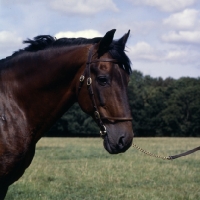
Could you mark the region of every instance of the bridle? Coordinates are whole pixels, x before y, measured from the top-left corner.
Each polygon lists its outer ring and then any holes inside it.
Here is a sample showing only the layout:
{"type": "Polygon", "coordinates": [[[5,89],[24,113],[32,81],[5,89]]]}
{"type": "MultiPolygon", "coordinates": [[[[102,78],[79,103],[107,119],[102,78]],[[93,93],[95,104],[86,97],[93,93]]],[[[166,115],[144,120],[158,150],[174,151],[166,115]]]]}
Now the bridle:
{"type": "Polygon", "coordinates": [[[79,79],[80,83],[79,81],[78,95],[82,87],[84,80],[87,79],[87,88],[90,98],[92,102],[93,110],[93,115],[96,122],[100,129],[100,133],[101,137],[104,137],[107,133],[106,127],[103,122],[102,120],[106,120],[123,121],[132,121],[132,118],[130,117],[117,117],[105,116],[101,116],[98,110],[98,109],[94,96],[93,88],[92,84],[91,71],[91,64],[93,63],[104,62],[119,63],[119,61],[115,59],[105,58],[100,59],[96,59],[92,60],[92,58],[95,54],[97,52],[93,52],[94,48],[94,44],[89,50],[88,59],[86,63],[86,67],[83,74],[82,74],[79,79]]]}

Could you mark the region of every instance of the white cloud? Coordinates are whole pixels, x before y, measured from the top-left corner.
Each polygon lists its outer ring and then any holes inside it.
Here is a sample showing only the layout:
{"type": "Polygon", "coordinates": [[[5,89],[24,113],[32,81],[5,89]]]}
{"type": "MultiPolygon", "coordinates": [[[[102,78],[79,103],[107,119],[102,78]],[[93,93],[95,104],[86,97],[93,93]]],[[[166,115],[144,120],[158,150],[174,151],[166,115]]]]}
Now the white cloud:
{"type": "Polygon", "coordinates": [[[195,27],[199,21],[199,11],[198,11],[194,9],[185,9],[184,11],[170,15],[169,17],[163,20],[163,24],[166,25],[167,25],[173,28],[181,30],[190,29],[195,27]]]}
{"type": "Polygon", "coordinates": [[[130,48],[128,55],[133,63],[134,65],[134,62],[149,63],[163,63],[174,64],[181,65],[179,64],[189,65],[193,64],[194,65],[198,65],[200,62],[199,63],[200,52],[197,51],[191,48],[186,48],[188,49],[176,46],[178,47],[173,47],[173,49],[167,49],[163,50],[162,47],[155,48],[153,47],[149,44],[143,41],[138,43],[130,48]]]}
{"type": "Polygon", "coordinates": [[[182,10],[189,6],[193,5],[197,0],[127,0],[135,4],[144,5],[155,7],[163,11],[168,12],[173,12],[182,10]]]}
{"type": "Polygon", "coordinates": [[[1,45],[5,45],[5,44],[9,46],[10,44],[11,46],[20,44],[22,42],[22,38],[17,36],[16,33],[8,31],[0,31],[0,45],[1,43],[0,47],[1,45]]]}
{"type": "Polygon", "coordinates": [[[95,14],[104,10],[111,10],[116,12],[118,9],[114,2],[111,0],[91,0],[93,1],[87,0],[75,0],[77,1],[71,0],[52,0],[50,4],[51,8],[58,11],[61,11],[67,14],[86,15],[90,15],[95,14]]]}
{"type": "Polygon", "coordinates": [[[61,38],[65,37],[70,38],[74,38],[83,37],[88,38],[101,37],[102,35],[102,34],[95,30],[87,29],[89,30],[85,30],[74,32],[69,31],[65,32],[60,32],[55,35],[56,38],[61,38]]]}
{"type": "Polygon", "coordinates": [[[165,78],[169,77],[178,78],[185,76],[186,77],[190,76],[193,77],[198,77],[200,73],[200,68],[196,66],[185,65],[177,63],[173,63],[175,64],[169,62],[157,63],[144,62],[136,61],[137,62],[133,62],[133,69],[135,69],[143,72],[145,76],[146,75],[150,75],[154,77],[160,77],[165,78]]]}
{"type": "Polygon", "coordinates": [[[175,51],[171,51],[167,53],[166,60],[170,60],[179,59],[187,55],[186,51],[182,51],[174,50],[175,51]]]}
{"type": "Polygon", "coordinates": [[[168,33],[163,35],[161,38],[163,41],[173,43],[187,43],[200,44],[200,31],[181,31],[175,32],[177,31],[172,31],[168,33]]]}
{"type": "Polygon", "coordinates": [[[27,0],[1,0],[0,3],[5,4],[24,4],[28,3],[27,0]]]}
{"type": "Polygon", "coordinates": [[[147,43],[145,42],[138,42],[136,45],[129,48],[130,49],[129,53],[128,53],[133,60],[138,60],[151,61],[155,62],[153,61],[159,61],[160,59],[158,55],[158,52],[147,43]]]}
{"type": "Polygon", "coordinates": [[[174,50],[170,50],[163,59],[165,59],[163,60],[169,63],[175,64],[190,65],[192,64],[193,66],[197,65],[196,66],[200,64],[199,60],[200,54],[199,52],[192,49],[178,49],[178,48],[174,50]]]}
{"type": "Polygon", "coordinates": [[[184,11],[170,15],[169,17],[163,20],[163,24],[169,26],[169,28],[171,28],[174,30],[167,32],[169,33],[164,34],[161,36],[161,40],[165,42],[172,43],[192,44],[200,44],[200,21],[199,17],[200,15],[200,11],[199,11],[195,9],[185,9],[184,11]]]}
{"type": "Polygon", "coordinates": [[[3,58],[3,57],[11,55],[12,53],[22,47],[22,38],[18,36],[17,35],[16,33],[8,31],[0,31],[0,46],[1,58],[3,58]]]}

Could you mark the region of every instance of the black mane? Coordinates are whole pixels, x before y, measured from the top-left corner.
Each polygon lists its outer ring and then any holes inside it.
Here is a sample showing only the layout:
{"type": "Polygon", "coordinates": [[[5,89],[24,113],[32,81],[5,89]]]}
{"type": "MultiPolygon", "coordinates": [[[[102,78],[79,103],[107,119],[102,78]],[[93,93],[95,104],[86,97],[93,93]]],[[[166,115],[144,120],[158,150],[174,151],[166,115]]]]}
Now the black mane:
{"type": "Polygon", "coordinates": [[[32,40],[28,39],[22,42],[30,45],[23,49],[26,51],[30,51],[32,52],[45,49],[50,47],[63,46],[81,45],[82,44],[91,44],[98,43],[101,39],[101,37],[97,37],[92,39],[80,38],[64,38],[56,39],[56,38],[49,35],[41,35],[36,37],[32,40]]]}
{"type": "MultiPolygon", "coordinates": [[[[41,50],[47,49],[48,48],[66,46],[80,45],[85,44],[94,44],[99,42],[102,38],[101,37],[91,38],[93,39],[79,38],[64,38],[56,39],[56,38],[49,35],[41,35],[34,37],[34,40],[28,39],[22,42],[29,45],[28,46],[13,53],[14,54],[10,57],[18,55],[24,52],[35,52],[41,50]]],[[[110,54],[111,54],[113,58],[119,60],[120,64],[121,62],[123,64],[119,67],[123,68],[129,75],[132,72],[131,67],[131,62],[130,60],[125,53],[123,48],[119,45],[118,45],[117,41],[113,41],[110,46],[108,50],[110,54]]]]}

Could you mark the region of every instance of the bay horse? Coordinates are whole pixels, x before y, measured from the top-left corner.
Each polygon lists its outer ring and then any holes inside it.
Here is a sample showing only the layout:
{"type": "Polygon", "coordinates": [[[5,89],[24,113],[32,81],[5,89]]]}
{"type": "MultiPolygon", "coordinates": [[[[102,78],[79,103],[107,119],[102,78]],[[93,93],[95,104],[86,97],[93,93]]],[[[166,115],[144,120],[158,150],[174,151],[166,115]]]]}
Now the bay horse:
{"type": "Polygon", "coordinates": [[[116,29],[107,32],[104,37],[100,37],[91,39],[81,38],[65,38],[57,39],[48,35],[37,36],[32,40],[29,39],[23,42],[29,44],[25,48],[16,52],[11,56],[4,59],[0,60],[0,200],[4,199],[9,186],[20,178],[33,159],[37,142],[50,127],[76,102],[78,102],[83,111],[91,116],[99,126],[105,149],[111,154],[115,154],[124,152],[132,145],[133,134],[131,118],[127,95],[127,87],[131,70],[131,63],[125,52],[125,47],[130,31],[118,40],[113,40],[116,29]]]}

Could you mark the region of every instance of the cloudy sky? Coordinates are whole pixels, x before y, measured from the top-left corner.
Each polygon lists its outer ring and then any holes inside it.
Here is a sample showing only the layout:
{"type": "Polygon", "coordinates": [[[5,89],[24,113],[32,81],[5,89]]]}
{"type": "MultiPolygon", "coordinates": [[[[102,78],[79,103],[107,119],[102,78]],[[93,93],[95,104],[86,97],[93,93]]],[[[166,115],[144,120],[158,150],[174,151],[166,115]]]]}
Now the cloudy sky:
{"type": "Polygon", "coordinates": [[[89,38],[102,36],[108,31],[114,28],[117,29],[115,39],[119,38],[130,29],[131,33],[127,45],[126,49],[132,62],[132,68],[140,71],[145,75],[150,75],[154,77],[169,77],[178,78],[183,76],[200,77],[200,0],[102,0],[8,0],[0,0],[0,59],[10,55],[15,51],[26,46],[22,44],[23,39],[31,38],[43,34],[47,34],[58,37],[85,37],[89,38]]]}

